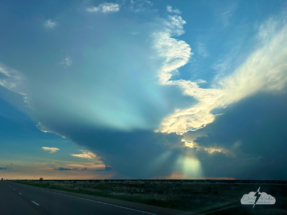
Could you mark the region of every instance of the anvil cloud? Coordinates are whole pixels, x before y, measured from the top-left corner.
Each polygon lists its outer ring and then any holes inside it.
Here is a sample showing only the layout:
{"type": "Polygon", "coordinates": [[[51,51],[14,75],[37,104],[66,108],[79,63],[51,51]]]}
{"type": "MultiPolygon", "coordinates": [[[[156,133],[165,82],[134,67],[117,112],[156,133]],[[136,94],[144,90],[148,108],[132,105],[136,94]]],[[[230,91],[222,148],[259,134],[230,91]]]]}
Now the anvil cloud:
{"type": "MultiPolygon", "coordinates": [[[[46,153],[55,158],[61,153],[66,153],[66,159],[80,160],[87,159],[95,164],[105,164],[111,177],[149,178],[158,177],[170,177],[179,173],[188,177],[203,177],[203,169],[207,170],[205,177],[235,177],[231,170],[220,175],[207,165],[211,163],[239,160],[262,160],[264,155],[253,151],[244,150],[246,143],[254,142],[255,148],[261,144],[246,137],[246,128],[242,125],[237,134],[235,122],[239,117],[249,123],[244,112],[252,102],[263,95],[271,101],[270,95],[285,97],[287,81],[287,26],[286,15],[282,12],[276,16],[268,14],[259,20],[253,20],[253,26],[231,19],[243,5],[232,4],[223,12],[208,4],[202,4],[204,8],[209,7],[214,9],[214,14],[204,10],[208,20],[220,20],[212,22],[214,27],[202,20],[197,23],[196,13],[187,13],[184,7],[178,8],[170,3],[159,6],[152,1],[135,1],[99,2],[95,4],[86,1],[63,5],[58,12],[50,13],[44,8],[39,8],[39,16],[33,11],[15,12],[12,6],[5,5],[11,12],[2,14],[1,20],[12,20],[12,24],[0,37],[0,45],[4,48],[0,52],[0,96],[31,119],[41,134],[58,136],[59,139],[74,142],[79,147],[78,151],[67,152],[59,146],[45,143],[43,150],[58,153],[46,153]],[[233,137],[225,136],[227,128],[232,128],[233,137]],[[238,40],[247,45],[242,48],[237,46],[238,40]],[[220,66],[229,71],[219,71],[220,66]],[[237,112],[242,114],[236,117],[237,112]]],[[[58,164],[50,169],[68,172],[76,168],[58,164]]],[[[257,126],[262,136],[267,127],[257,126]]],[[[5,119],[9,118],[5,110],[0,113],[5,119]]],[[[88,170],[86,166],[80,165],[77,170],[88,170]]],[[[278,98],[274,103],[284,107],[278,98]]],[[[253,136],[259,137],[255,130],[248,129],[254,131],[253,136]]],[[[0,21],[0,26],[8,27],[0,21]]],[[[273,124],[267,120],[268,127],[273,124]]],[[[245,177],[243,173],[235,176],[245,177]]],[[[263,109],[269,105],[264,103],[263,109]]],[[[270,137],[276,132],[270,132],[270,137]]],[[[237,19],[242,20],[238,14],[237,19]]]]}

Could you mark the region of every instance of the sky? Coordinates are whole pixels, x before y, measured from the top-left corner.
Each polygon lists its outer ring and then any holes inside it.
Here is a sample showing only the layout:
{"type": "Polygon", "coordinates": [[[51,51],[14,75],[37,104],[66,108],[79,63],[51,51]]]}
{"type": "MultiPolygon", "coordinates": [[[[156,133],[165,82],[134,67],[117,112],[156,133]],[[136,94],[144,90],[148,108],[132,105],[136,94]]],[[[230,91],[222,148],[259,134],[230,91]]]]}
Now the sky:
{"type": "Polygon", "coordinates": [[[252,1],[220,0],[180,0],[123,0],[107,1],[95,0],[31,1],[12,0],[0,1],[0,177],[10,179],[104,179],[222,179],[287,180],[287,143],[287,63],[287,1],[256,0],[252,1]]]}

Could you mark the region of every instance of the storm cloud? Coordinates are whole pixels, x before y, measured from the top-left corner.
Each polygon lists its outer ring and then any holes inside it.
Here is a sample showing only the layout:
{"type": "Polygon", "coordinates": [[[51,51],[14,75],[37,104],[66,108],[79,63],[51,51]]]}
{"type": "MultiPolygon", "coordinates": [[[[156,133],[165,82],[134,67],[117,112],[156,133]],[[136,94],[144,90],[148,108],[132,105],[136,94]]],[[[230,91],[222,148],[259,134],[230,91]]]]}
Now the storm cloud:
{"type": "MultiPolygon", "coordinates": [[[[38,129],[46,133],[52,133],[70,140],[89,151],[83,150],[81,154],[70,153],[70,158],[87,159],[91,162],[105,164],[105,171],[113,172],[113,178],[141,178],[168,177],[175,172],[180,172],[187,177],[225,177],[269,179],[287,178],[282,170],[286,168],[284,154],[286,137],[284,128],[286,127],[286,68],[287,50],[287,32],[286,16],[283,14],[266,20],[257,27],[254,37],[254,44],[243,62],[238,67],[226,74],[215,74],[210,85],[202,89],[201,84],[207,82],[200,77],[195,81],[177,78],[181,70],[193,60],[192,47],[183,40],[187,23],[181,15],[181,11],[168,6],[168,13],[159,15],[155,10],[150,10],[152,3],[146,9],[141,7],[141,14],[134,10],[137,6],[130,3],[105,3],[93,5],[86,1],[70,6],[69,10],[52,18],[31,16],[24,21],[16,15],[14,22],[6,36],[13,35],[24,35],[13,40],[13,46],[22,47],[21,51],[9,52],[10,47],[2,44],[7,53],[0,55],[0,84],[3,88],[3,97],[29,115],[35,122],[38,129]],[[26,29],[24,34],[21,29],[26,29]]],[[[78,169],[59,167],[55,171],[69,171],[78,169]]],[[[59,148],[42,148],[52,152],[59,148]]],[[[3,20],[9,18],[9,14],[3,14],[3,20]]],[[[212,50],[208,49],[208,56],[212,56],[212,50]]],[[[81,167],[82,171],[89,170],[81,167]]]]}
{"type": "MultiPolygon", "coordinates": [[[[221,110],[224,114],[217,117],[214,122],[200,130],[207,135],[197,138],[193,141],[204,147],[222,147],[233,152],[236,156],[229,157],[221,153],[216,153],[210,156],[206,153],[198,153],[199,159],[202,159],[202,165],[209,177],[213,176],[222,177],[232,177],[244,179],[277,179],[287,178],[285,169],[287,161],[285,154],[287,147],[286,143],[287,135],[285,131],[287,119],[285,112],[287,108],[287,94],[276,95],[270,94],[268,95],[260,93],[221,110]]],[[[188,132],[185,138],[188,139],[195,135],[188,132]]]]}

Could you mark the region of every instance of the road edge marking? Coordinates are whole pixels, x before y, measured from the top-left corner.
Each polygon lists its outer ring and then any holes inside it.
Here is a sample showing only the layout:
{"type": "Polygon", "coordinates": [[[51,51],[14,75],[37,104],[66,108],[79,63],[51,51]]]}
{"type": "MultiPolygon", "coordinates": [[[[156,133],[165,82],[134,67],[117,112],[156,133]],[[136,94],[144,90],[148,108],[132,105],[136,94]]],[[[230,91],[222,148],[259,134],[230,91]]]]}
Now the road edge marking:
{"type": "MultiPolygon", "coordinates": [[[[37,188],[32,186],[22,185],[24,186],[40,190],[48,192],[62,195],[71,197],[80,199],[90,201],[101,204],[103,204],[116,207],[125,209],[135,211],[142,213],[153,215],[157,215],[158,214],[148,212],[135,209],[130,208],[117,205],[112,204],[99,201],[85,198],[75,196],[71,195],[64,194],[50,191],[43,189],[37,188]]],[[[35,204],[38,204],[33,201],[31,201],[35,204]]]]}
{"type": "Polygon", "coordinates": [[[39,204],[33,201],[31,202],[38,206],[41,206],[39,204]]]}

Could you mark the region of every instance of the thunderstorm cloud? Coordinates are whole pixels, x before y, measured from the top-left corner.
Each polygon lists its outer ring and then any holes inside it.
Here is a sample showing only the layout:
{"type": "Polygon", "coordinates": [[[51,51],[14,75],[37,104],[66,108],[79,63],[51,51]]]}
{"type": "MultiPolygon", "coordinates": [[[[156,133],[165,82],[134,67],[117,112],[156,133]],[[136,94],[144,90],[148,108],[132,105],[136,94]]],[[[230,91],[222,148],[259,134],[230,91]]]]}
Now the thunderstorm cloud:
{"type": "MultiPolygon", "coordinates": [[[[0,75],[1,97],[25,114],[34,122],[38,132],[47,135],[57,135],[61,141],[71,141],[77,144],[82,153],[66,152],[68,158],[80,162],[84,160],[103,165],[98,171],[113,172],[115,178],[139,178],[170,177],[176,175],[183,177],[220,177],[287,178],[287,174],[282,171],[286,160],[283,152],[285,151],[286,104],[287,80],[287,23],[285,14],[281,13],[277,16],[269,16],[250,28],[247,40],[237,35],[230,39],[226,46],[217,47],[217,42],[199,34],[195,37],[191,35],[203,31],[200,25],[196,27],[184,12],[184,8],[178,9],[166,4],[160,13],[151,1],[130,1],[106,2],[94,4],[85,1],[67,6],[66,11],[37,17],[25,15],[12,17],[15,23],[0,41],[5,53],[0,55],[0,75]],[[249,45],[240,47],[232,42],[241,40],[249,45]],[[12,34],[11,47],[3,43],[12,34]],[[13,47],[20,47],[18,51],[13,52],[13,47]],[[266,172],[259,171],[266,167],[266,172]],[[232,61],[234,54],[237,60],[232,61]]],[[[220,12],[217,18],[221,20],[216,28],[210,28],[210,35],[214,33],[221,46],[225,29],[231,27],[238,4],[220,12]]],[[[56,147],[41,147],[46,151],[57,155],[64,152],[56,147]]],[[[78,169],[61,167],[52,170],[71,171],[78,169]]],[[[14,118],[1,109],[1,117],[14,118]]],[[[85,173],[91,172],[84,164],[80,168],[85,173]]],[[[3,14],[3,20],[9,18],[9,14],[3,14]]]]}

